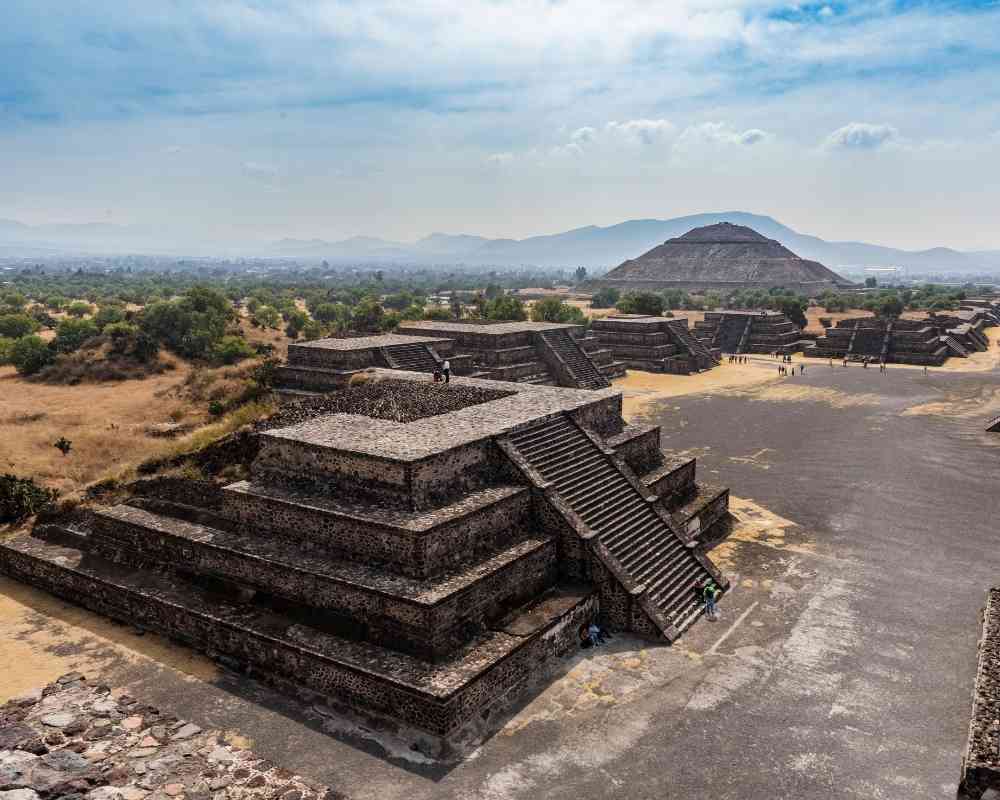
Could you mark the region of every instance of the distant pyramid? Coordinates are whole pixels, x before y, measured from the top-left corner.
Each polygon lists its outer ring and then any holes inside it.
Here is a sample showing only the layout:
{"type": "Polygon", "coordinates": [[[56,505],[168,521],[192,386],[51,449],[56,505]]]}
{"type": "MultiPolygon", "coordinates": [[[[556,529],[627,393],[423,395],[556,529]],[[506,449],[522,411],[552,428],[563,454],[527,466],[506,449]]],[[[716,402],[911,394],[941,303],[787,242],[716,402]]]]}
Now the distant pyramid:
{"type": "Polygon", "coordinates": [[[783,287],[808,294],[818,294],[824,290],[852,287],[852,283],[818,262],[803,259],[775,240],[767,238],[748,227],[724,222],[694,229],[681,236],[669,240],[635,259],[626,261],[592,284],[596,287],[607,286],[628,290],[679,288],[687,290],[761,288],[783,287]]]}

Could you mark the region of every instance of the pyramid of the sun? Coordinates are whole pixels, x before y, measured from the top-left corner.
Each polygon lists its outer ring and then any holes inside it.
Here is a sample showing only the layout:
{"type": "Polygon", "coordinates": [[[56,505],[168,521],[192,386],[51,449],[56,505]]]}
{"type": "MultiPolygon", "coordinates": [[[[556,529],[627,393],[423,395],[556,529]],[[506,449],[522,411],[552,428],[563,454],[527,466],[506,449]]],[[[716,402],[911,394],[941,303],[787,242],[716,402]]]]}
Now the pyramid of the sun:
{"type": "Polygon", "coordinates": [[[748,227],[723,222],[694,229],[681,236],[667,241],[635,259],[626,261],[592,284],[596,287],[608,286],[624,290],[644,291],[677,288],[691,291],[712,289],[726,291],[741,289],[782,287],[806,294],[817,294],[827,289],[850,288],[853,284],[818,262],[803,259],[775,240],[767,238],[748,227]]]}

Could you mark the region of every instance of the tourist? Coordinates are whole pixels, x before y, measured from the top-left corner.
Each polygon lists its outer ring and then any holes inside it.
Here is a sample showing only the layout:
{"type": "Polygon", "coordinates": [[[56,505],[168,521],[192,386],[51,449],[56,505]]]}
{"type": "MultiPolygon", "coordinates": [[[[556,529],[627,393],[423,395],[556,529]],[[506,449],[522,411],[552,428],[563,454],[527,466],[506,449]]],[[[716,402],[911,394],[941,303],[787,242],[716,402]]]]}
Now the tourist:
{"type": "Polygon", "coordinates": [[[444,381],[446,384],[450,382],[450,364],[449,360],[445,360],[442,365],[442,369],[444,377],[444,381]]]}
{"type": "Polygon", "coordinates": [[[597,647],[604,643],[604,641],[601,630],[594,620],[588,625],[588,632],[589,638],[593,647],[597,647]]]}
{"type": "Polygon", "coordinates": [[[703,590],[702,595],[705,605],[706,613],[709,619],[713,620],[717,619],[716,602],[718,591],[714,581],[709,580],[703,590]]]}
{"type": "Polygon", "coordinates": [[[433,382],[438,383],[442,381],[442,372],[438,369],[433,370],[433,382]]]}
{"type": "Polygon", "coordinates": [[[800,371],[800,375],[803,374],[804,374],[804,370],[805,366],[806,365],[802,364],[799,367],[800,371]]]}

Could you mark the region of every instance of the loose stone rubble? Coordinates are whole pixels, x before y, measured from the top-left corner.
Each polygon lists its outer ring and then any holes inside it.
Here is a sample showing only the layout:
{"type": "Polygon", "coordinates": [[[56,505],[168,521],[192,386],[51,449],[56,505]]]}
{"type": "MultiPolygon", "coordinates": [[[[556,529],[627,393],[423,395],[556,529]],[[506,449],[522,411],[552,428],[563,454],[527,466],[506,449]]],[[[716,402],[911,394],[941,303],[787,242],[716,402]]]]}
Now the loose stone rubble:
{"type": "Polygon", "coordinates": [[[91,683],[80,673],[71,673],[46,686],[0,705],[0,800],[336,800],[346,796],[285,770],[227,742],[219,731],[207,730],[110,687],[91,683]]]}

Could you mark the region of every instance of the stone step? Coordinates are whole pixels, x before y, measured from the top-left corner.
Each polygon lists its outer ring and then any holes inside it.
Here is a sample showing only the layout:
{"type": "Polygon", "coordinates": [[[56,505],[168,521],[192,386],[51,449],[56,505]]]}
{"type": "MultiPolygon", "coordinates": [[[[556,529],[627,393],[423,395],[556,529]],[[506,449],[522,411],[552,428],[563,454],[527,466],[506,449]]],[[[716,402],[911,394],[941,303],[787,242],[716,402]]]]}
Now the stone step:
{"type": "Polygon", "coordinates": [[[703,581],[718,577],[703,557],[693,551],[622,470],[594,441],[567,419],[554,419],[509,436],[510,444],[541,476],[584,523],[594,531],[616,565],[611,570],[615,576],[623,569],[637,587],[646,585],[646,595],[659,610],[647,614],[651,622],[667,637],[675,637],[676,631],[661,621],[676,612],[676,607],[683,599],[678,581],[703,581]],[[646,581],[653,583],[654,593],[646,581]]]}
{"type": "Polygon", "coordinates": [[[346,558],[363,559],[411,577],[426,577],[451,568],[480,552],[497,549],[519,529],[530,528],[531,502],[530,490],[527,486],[501,485],[472,492],[456,502],[431,510],[409,511],[338,500],[304,493],[274,485],[242,481],[223,487],[223,513],[255,535],[287,538],[302,547],[346,558]]]}
{"type": "Polygon", "coordinates": [[[319,697],[351,707],[357,714],[392,717],[436,737],[446,737],[477,718],[485,719],[531,678],[545,661],[578,646],[577,630],[596,615],[596,599],[591,590],[563,584],[497,623],[442,661],[433,663],[365,642],[326,632],[264,606],[234,603],[223,595],[193,586],[168,574],[134,570],[74,548],[43,541],[21,534],[0,543],[0,572],[114,619],[150,630],[237,665],[251,667],[255,677],[313,702],[319,697]]]}
{"type": "Polygon", "coordinates": [[[390,573],[376,567],[311,555],[283,540],[252,537],[170,517],[126,505],[95,510],[92,536],[95,552],[109,559],[137,566],[150,562],[196,574],[211,576],[286,599],[320,612],[329,612],[367,627],[366,639],[428,659],[439,658],[462,643],[464,632],[486,625],[555,583],[558,569],[555,542],[546,536],[527,536],[460,569],[429,579],[416,579],[390,573]]]}

